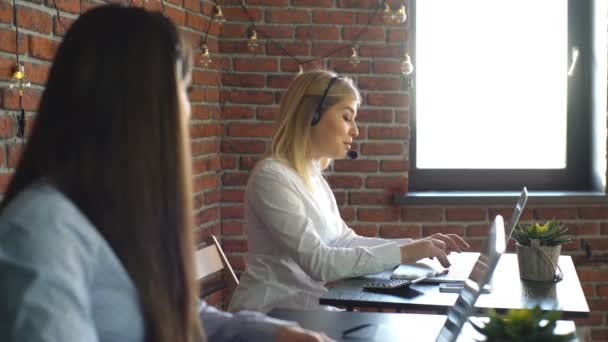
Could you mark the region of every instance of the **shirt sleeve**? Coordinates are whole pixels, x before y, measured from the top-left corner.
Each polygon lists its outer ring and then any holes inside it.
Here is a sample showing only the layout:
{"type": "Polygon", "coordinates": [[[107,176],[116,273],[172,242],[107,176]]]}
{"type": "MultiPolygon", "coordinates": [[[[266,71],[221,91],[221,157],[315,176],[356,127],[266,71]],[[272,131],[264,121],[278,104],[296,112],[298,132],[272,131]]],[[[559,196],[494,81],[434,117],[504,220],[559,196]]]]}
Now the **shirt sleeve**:
{"type": "Polygon", "coordinates": [[[306,213],[302,199],[293,187],[282,177],[265,173],[258,173],[252,178],[247,194],[248,207],[266,228],[271,236],[281,242],[282,246],[297,263],[311,278],[322,281],[332,281],[344,278],[376,273],[398,265],[400,261],[400,253],[399,246],[394,242],[384,240],[383,244],[376,245],[339,247],[330,246],[323,242],[317,233],[312,221],[306,213]]]}
{"type": "Polygon", "coordinates": [[[296,325],[298,323],[271,318],[259,312],[249,311],[241,311],[234,313],[230,313],[219,310],[203,301],[200,301],[199,308],[199,315],[209,341],[220,341],[218,342],[247,340],[256,341],[273,341],[276,333],[279,328],[286,325],[296,325]]]}
{"type": "Polygon", "coordinates": [[[385,244],[391,242],[393,242],[400,246],[411,243],[412,239],[408,238],[392,239],[375,238],[359,236],[343,221],[342,224],[342,233],[339,240],[335,241],[338,245],[346,247],[365,246],[377,246],[385,244]]]}
{"type": "Polygon", "coordinates": [[[19,227],[3,224],[0,229],[0,304],[0,341],[41,342],[61,341],[65,342],[98,341],[98,337],[93,323],[86,278],[87,267],[83,259],[95,251],[87,250],[69,237],[55,231],[51,232],[47,229],[26,230],[19,227]]]}

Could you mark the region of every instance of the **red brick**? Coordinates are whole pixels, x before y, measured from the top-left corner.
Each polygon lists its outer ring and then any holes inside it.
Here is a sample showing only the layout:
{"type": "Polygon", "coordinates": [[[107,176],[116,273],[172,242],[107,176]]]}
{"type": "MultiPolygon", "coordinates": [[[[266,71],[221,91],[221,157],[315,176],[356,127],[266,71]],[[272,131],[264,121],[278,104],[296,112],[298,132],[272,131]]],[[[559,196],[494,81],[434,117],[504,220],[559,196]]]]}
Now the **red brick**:
{"type": "Polygon", "coordinates": [[[295,75],[268,75],[268,79],[267,82],[268,88],[274,88],[287,89],[295,77],[295,75]]]}
{"type": "Polygon", "coordinates": [[[291,25],[278,25],[275,24],[271,25],[256,25],[257,32],[259,37],[263,39],[293,39],[295,34],[295,27],[291,25]]]}
{"type": "Polygon", "coordinates": [[[592,311],[608,311],[608,299],[588,299],[589,309],[592,311]]]}
{"type": "Polygon", "coordinates": [[[25,78],[29,81],[34,84],[44,85],[46,83],[50,69],[50,65],[46,64],[40,64],[24,63],[25,73],[25,78]]]}
{"type": "Polygon", "coordinates": [[[577,273],[579,277],[581,282],[592,281],[598,282],[599,281],[608,281],[608,269],[584,269],[579,267],[578,269],[577,267],[577,273]]]}
{"type": "Polygon", "coordinates": [[[354,65],[348,60],[337,60],[331,59],[329,62],[329,69],[333,70],[338,73],[358,74],[359,73],[365,74],[369,73],[370,63],[366,61],[361,60],[359,64],[354,65]]]}
{"type": "MultiPolygon", "coordinates": [[[[294,60],[289,58],[281,59],[280,67],[282,72],[295,72],[295,73],[299,72],[299,68],[300,64],[294,60]]],[[[320,60],[316,60],[302,65],[304,71],[320,69],[324,68],[324,63],[320,60]]]]}
{"type": "Polygon", "coordinates": [[[220,203],[221,198],[220,197],[220,191],[217,189],[213,189],[213,190],[205,192],[204,195],[204,205],[208,206],[214,204],[220,203]]]}
{"type": "Polygon", "coordinates": [[[17,131],[17,123],[14,118],[8,115],[1,115],[0,118],[0,138],[5,139],[13,138],[16,135],[17,131]]]}
{"type": "Polygon", "coordinates": [[[310,23],[311,19],[310,12],[306,10],[299,10],[293,9],[285,10],[281,9],[281,10],[276,9],[267,11],[267,21],[271,23],[282,23],[291,24],[306,23],[310,23]]]}
{"type": "Polygon", "coordinates": [[[217,171],[220,167],[220,159],[218,155],[214,156],[198,158],[193,159],[193,167],[196,174],[211,171],[217,171]]]}
{"type": "Polygon", "coordinates": [[[591,337],[592,341],[608,341],[608,329],[604,328],[605,329],[593,329],[591,332],[591,337]]]}
{"type": "Polygon", "coordinates": [[[220,208],[218,207],[213,207],[202,210],[198,216],[198,221],[197,219],[198,224],[205,223],[217,220],[220,218],[220,208]]]}
{"type": "Polygon", "coordinates": [[[464,236],[469,237],[477,237],[486,238],[488,235],[490,224],[488,223],[486,224],[472,225],[468,225],[466,228],[466,232],[464,236]]]}
{"type": "Polygon", "coordinates": [[[237,255],[231,255],[227,257],[229,262],[233,269],[234,270],[243,272],[245,268],[245,261],[243,256],[237,255]]]}
{"type": "Polygon", "coordinates": [[[241,7],[230,7],[222,6],[222,10],[227,22],[249,22],[251,18],[254,22],[261,21],[263,14],[263,10],[249,6],[247,8],[247,15],[241,7]]]}
{"type": "Polygon", "coordinates": [[[221,115],[222,119],[232,120],[237,119],[248,119],[253,117],[253,109],[249,106],[235,106],[227,105],[222,108],[221,115]]]}
{"type": "Polygon", "coordinates": [[[215,175],[203,175],[201,176],[195,176],[194,181],[194,191],[197,192],[214,188],[218,186],[218,177],[215,175]]]}
{"type": "Polygon", "coordinates": [[[339,207],[340,215],[345,222],[353,221],[355,218],[355,209],[351,207],[341,207],[340,209],[339,207]]]}
{"type": "Polygon", "coordinates": [[[68,18],[64,16],[54,16],[53,19],[53,31],[54,35],[59,36],[64,36],[67,30],[68,30],[75,20],[75,19],[68,18]]]}
{"type": "Polygon", "coordinates": [[[351,48],[354,44],[339,44],[322,42],[318,43],[319,42],[313,42],[312,55],[316,57],[323,57],[327,56],[331,54],[332,57],[342,57],[346,58],[350,57],[351,53],[352,53],[351,48]]]}
{"type": "Polygon", "coordinates": [[[373,106],[386,106],[405,107],[409,105],[409,96],[405,94],[379,93],[369,93],[367,96],[367,104],[373,106]]]}
{"type": "Polygon", "coordinates": [[[393,221],[397,221],[399,217],[399,212],[398,208],[394,207],[388,207],[386,208],[373,209],[369,208],[359,208],[357,211],[357,216],[358,220],[366,222],[379,222],[386,221],[384,222],[393,221]]]}
{"type": "Polygon", "coordinates": [[[53,59],[57,50],[59,43],[58,41],[52,40],[46,38],[35,36],[28,36],[28,46],[30,55],[33,57],[50,61],[53,59]]]}
{"type": "Polygon", "coordinates": [[[274,58],[234,58],[234,71],[249,72],[273,72],[278,71],[278,61],[274,58]]]}
{"type": "Polygon", "coordinates": [[[248,249],[248,245],[247,240],[231,240],[223,239],[222,247],[225,253],[238,252],[246,252],[248,249]]]}
{"type": "Polygon", "coordinates": [[[464,236],[464,227],[459,225],[423,225],[422,230],[422,235],[426,237],[437,233],[446,234],[456,234],[460,236],[464,236]]]}
{"type": "Polygon", "coordinates": [[[216,136],[221,136],[221,126],[218,124],[206,124],[192,123],[190,126],[190,133],[191,137],[195,138],[199,137],[202,138],[216,136]]]}
{"type": "Polygon", "coordinates": [[[246,5],[253,6],[286,6],[290,3],[289,2],[288,0],[248,0],[246,5]]]}
{"type": "Polygon", "coordinates": [[[239,170],[241,170],[248,171],[253,169],[257,163],[262,157],[245,156],[241,156],[239,159],[239,170]]]}
{"type": "Polygon", "coordinates": [[[215,140],[206,140],[208,141],[192,142],[191,145],[192,154],[195,155],[213,153],[219,153],[220,151],[219,141],[215,140]]]}
{"type": "Polygon", "coordinates": [[[229,95],[230,101],[234,103],[245,104],[273,104],[273,96],[271,92],[261,91],[254,91],[236,90],[232,90],[229,95]]]}
{"type": "Polygon", "coordinates": [[[197,105],[192,105],[192,119],[208,120],[211,119],[219,119],[220,115],[219,114],[219,109],[217,106],[197,105]]]}
{"type": "Polygon", "coordinates": [[[591,206],[589,207],[581,207],[579,210],[579,214],[581,219],[608,219],[608,206],[591,206]]]}
{"type": "Polygon", "coordinates": [[[46,5],[50,7],[55,7],[61,11],[68,12],[76,14],[80,13],[80,1],[78,0],[46,0],[46,5]]]}
{"type": "Polygon", "coordinates": [[[600,234],[600,226],[598,222],[569,222],[564,224],[568,229],[568,234],[574,235],[578,237],[585,236],[592,236],[600,234]]]}
{"type": "Polygon", "coordinates": [[[355,8],[370,9],[374,9],[378,6],[378,1],[374,0],[338,0],[338,8],[355,8]]]}
{"type": "Polygon", "coordinates": [[[221,207],[221,215],[222,219],[229,219],[233,218],[238,219],[243,218],[244,214],[244,209],[243,205],[238,204],[240,205],[228,205],[230,206],[225,205],[221,207]]]}
{"type": "Polygon", "coordinates": [[[221,198],[223,203],[230,202],[236,202],[243,203],[243,200],[245,196],[245,190],[241,189],[222,189],[222,193],[221,198]]]}
{"type": "Polygon", "coordinates": [[[334,161],[334,170],[337,172],[376,172],[378,169],[378,162],[375,160],[349,160],[346,159],[342,160],[338,160],[334,161]]]}
{"type": "Polygon", "coordinates": [[[205,31],[208,23],[208,21],[201,15],[189,12],[185,12],[185,22],[186,26],[194,29],[200,31],[205,31]]]}
{"type": "Polygon", "coordinates": [[[230,173],[224,173],[222,176],[222,185],[227,186],[244,186],[247,184],[248,176],[249,178],[249,173],[239,172],[232,172],[230,173]]]}
{"type": "MultiPolygon", "coordinates": [[[[211,71],[193,70],[193,81],[195,84],[206,85],[214,85],[216,86],[220,84],[219,76],[220,78],[220,73],[216,71],[211,71]]],[[[224,83],[223,78],[224,74],[222,74],[222,84],[224,83]]]]}
{"type": "Polygon", "coordinates": [[[370,224],[366,224],[368,225],[356,225],[351,227],[355,233],[361,236],[370,237],[377,237],[378,235],[378,228],[376,225],[370,224]]]}
{"type": "Polygon", "coordinates": [[[396,110],[395,113],[395,121],[398,123],[409,123],[409,111],[405,110],[396,110]]]}
{"type": "Polygon", "coordinates": [[[222,225],[222,234],[225,235],[243,235],[244,231],[243,223],[242,222],[234,221],[223,221],[221,227],[222,225]]]}
{"type": "Polygon", "coordinates": [[[288,43],[281,43],[282,50],[278,46],[267,41],[266,46],[267,55],[272,56],[285,56],[286,52],[283,49],[285,49],[290,55],[299,56],[306,56],[310,55],[310,45],[308,42],[288,43]]]}
{"type": "Polygon", "coordinates": [[[255,123],[230,123],[227,130],[228,136],[233,137],[249,137],[266,138],[270,138],[273,131],[274,126],[273,124],[255,123]]]}
{"type": "Polygon", "coordinates": [[[421,227],[416,225],[382,225],[380,229],[380,237],[385,238],[412,238],[416,239],[421,237],[421,227]]]}
{"type": "Polygon", "coordinates": [[[351,191],[349,195],[349,205],[388,205],[392,203],[393,195],[389,193],[385,192],[353,192],[351,191]]]}
{"type": "Polygon", "coordinates": [[[386,26],[386,23],[384,17],[383,19],[382,11],[375,12],[369,12],[365,11],[367,12],[358,12],[357,15],[356,23],[358,24],[386,26]]]}
{"type": "Polygon", "coordinates": [[[403,77],[380,77],[376,76],[370,77],[362,77],[364,76],[358,78],[358,82],[357,83],[360,89],[365,90],[369,89],[373,91],[388,90],[397,90],[401,89],[403,77]]]}
{"type": "Polygon", "coordinates": [[[184,26],[186,22],[186,18],[185,11],[182,9],[177,9],[173,7],[167,6],[166,5],[163,14],[172,20],[176,25],[180,26],[184,26]]]}
{"type": "Polygon", "coordinates": [[[446,208],[446,220],[451,221],[482,221],[487,220],[487,211],[486,209],[470,207],[462,207],[458,208],[446,208]]]}
{"type": "Polygon", "coordinates": [[[403,150],[403,143],[365,143],[361,145],[361,152],[365,155],[398,155],[402,154],[403,150]]]}
{"type": "Polygon", "coordinates": [[[292,5],[294,6],[307,7],[325,7],[327,8],[332,7],[334,1],[330,0],[292,0],[292,5]]]}
{"type": "Polygon", "coordinates": [[[408,181],[407,177],[395,176],[371,176],[366,178],[366,188],[382,188],[387,190],[394,194],[401,194],[407,191],[408,181]]]}
{"type": "Polygon", "coordinates": [[[296,38],[302,40],[313,40],[313,39],[317,41],[322,40],[338,40],[340,37],[340,33],[337,27],[325,26],[309,26],[305,27],[298,27],[296,30],[296,38]]]}
{"type": "Polygon", "coordinates": [[[0,3],[0,22],[5,23],[12,23],[13,21],[13,9],[12,4],[8,1],[3,1],[1,2],[0,3]]]}
{"type": "Polygon", "coordinates": [[[409,138],[409,127],[387,127],[369,126],[368,129],[368,138],[373,139],[388,139],[392,140],[407,139],[409,138]]]}
{"type": "Polygon", "coordinates": [[[356,26],[354,27],[344,27],[342,33],[342,38],[345,40],[366,41],[367,42],[376,41],[385,42],[385,30],[380,27],[375,27],[367,26],[369,27],[361,26],[356,26]]]}
{"type": "Polygon", "coordinates": [[[222,155],[221,158],[221,168],[224,169],[236,169],[237,167],[237,158],[236,156],[232,156],[222,155]]]}
{"type": "Polygon", "coordinates": [[[195,12],[200,12],[201,10],[201,4],[200,0],[183,0],[183,4],[184,8],[195,12]]]}
{"type": "MultiPolygon", "coordinates": [[[[0,30],[0,50],[6,52],[15,53],[16,49],[17,49],[15,39],[15,30],[0,30]]],[[[26,54],[28,46],[27,41],[27,35],[20,33],[19,36],[19,54],[26,54]]]]}
{"type": "Polygon", "coordinates": [[[430,208],[408,207],[404,207],[401,212],[401,217],[403,221],[410,222],[434,222],[443,221],[444,213],[444,209],[440,208],[430,208]]]}
{"type": "Polygon", "coordinates": [[[401,63],[400,61],[390,60],[381,60],[383,61],[374,62],[372,66],[372,69],[374,73],[383,74],[400,74],[401,72],[401,63]]]}
{"type": "MultiPolygon", "coordinates": [[[[585,239],[590,245],[595,253],[599,253],[597,252],[603,253],[608,252],[608,236],[601,236],[603,237],[591,238],[585,238],[585,239]]],[[[608,278],[606,278],[606,281],[608,281],[608,278]]]]}
{"type": "Polygon", "coordinates": [[[277,107],[258,107],[256,110],[256,118],[260,120],[269,120],[274,121],[278,115],[279,108],[277,107]]]}
{"type": "Polygon", "coordinates": [[[4,193],[12,177],[13,173],[11,172],[0,172],[0,193],[4,193]]]}
{"type": "Polygon", "coordinates": [[[258,141],[242,140],[228,140],[224,139],[222,142],[222,152],[225,153],[253,154],[261,154],[265,152],[266,148],[266,144],[262,142],[258,141]]]}
{"type": "Polygon", "coordinates": [[[51,15],[45,12],[40,11],[33,8],[25,7],[17,6],[17,15],[18,25],[20,28],[24,28],[45,34],[50,34],[52,25],[51,15]]]}
{"type": "Polygon", "coordinates": [[[596,292],[599,297],[608,297],[608,284],[598,284],[596,288],[596,292]]]}
{"type": "Polygon", "coordinates": [[[380,166],[380,170],[386,172],[404,172],[409,170],[410,165],[408,160],[385,160],[381,162],[380,166]]]}
{"type": "Polygon", "coordinates": [[[574,219],[578,218],[578,212],[577,208],[571,207],[563,208],[535,208],[535,217],[540,220],[547,220],[555,218],[556,219],[574,219]]]}
{"type": "MultiPolygon", "coordinates": [[[[603,322],[603,313],[599,312],[590,312],[588,318],[582,319],[573,319],[573,320],[578,328],[582,325],[589,326],[601,326],[603,322]]],[[[578,341],[582,342],[587,340],[582,339],[578,341]]]]}
{"type": "Polygon", "coordinates": [[[363,182],[360,176],[350,176],[342,175],[338,176],[334,175],[330,175],[326,177],[328,182],[332,188],[359,188],[362,186],[363,182]]]}
{"type": "MultiPolygon", "coordinates": [[[[23,88],[23,95],[22,102],[23,108],[27,111],[35,111],[38,107],[41,95],[39,90],[28,88],[23,88]]],[[[12,89],[8,89],[4,88],[3,93],[2,103],[5,109],[20,109],[19,91],[16,88],[12,89]]]]}
{"type": "Polygon", "coordinates": [[[360,109],[357,114],[356,121],[363,122],[371,122],[375,123],[388,122],[393,122],[393,113],[391,110],[379,109],[371,109],[367,108],[365,109],[360,109]]]}
{"type": "Polygon", "coordinates": [[[264,75],[254,74],[230,73],[222,73],[222,85],[225,86],[248,87],[259,88],[263,88],[265,83],[265,79],[264,75]]]}
{"type": "Polygon", "coordinates": [[[350,25],[354,24],[356,18],[355,13],[351,12],[342,12],[322,10],[314,10],[313,13],[313,22],[316,24],[346,25],[350,25]]]}

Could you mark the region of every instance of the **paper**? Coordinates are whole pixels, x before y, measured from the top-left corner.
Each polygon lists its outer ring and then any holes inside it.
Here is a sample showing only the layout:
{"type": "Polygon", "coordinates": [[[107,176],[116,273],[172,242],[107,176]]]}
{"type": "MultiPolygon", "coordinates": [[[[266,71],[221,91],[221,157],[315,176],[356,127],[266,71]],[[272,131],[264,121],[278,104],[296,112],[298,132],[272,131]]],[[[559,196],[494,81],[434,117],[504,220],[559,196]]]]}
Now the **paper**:
{"type": "Polygon", "coordinates": [[[397,267],[392,273],[391,278],[396,279],[411,279],[409,280],[417,279],[422,277],[426,277],[431,278],[442,274],[443,270],[439,270],[429,265],[424,263],[418,262],[419,263],[406,264],[402,264],[397,267]]]}

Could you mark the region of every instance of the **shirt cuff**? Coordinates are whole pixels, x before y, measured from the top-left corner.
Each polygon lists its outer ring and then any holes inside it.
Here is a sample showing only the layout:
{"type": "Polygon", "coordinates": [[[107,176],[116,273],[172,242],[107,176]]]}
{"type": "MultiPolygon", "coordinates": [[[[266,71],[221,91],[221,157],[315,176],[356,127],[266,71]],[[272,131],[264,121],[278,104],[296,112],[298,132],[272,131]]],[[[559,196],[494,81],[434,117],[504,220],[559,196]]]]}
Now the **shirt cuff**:
{"type": "Polygon", "coordinates": [[[397,266],[401,263],[401,250],[399,246],[396,242],[391,241],[382,245],[372,247],[373,251],[373,254],[377,256],[379,260],[383,263],[382,268],[386,269],[397,266]]]}

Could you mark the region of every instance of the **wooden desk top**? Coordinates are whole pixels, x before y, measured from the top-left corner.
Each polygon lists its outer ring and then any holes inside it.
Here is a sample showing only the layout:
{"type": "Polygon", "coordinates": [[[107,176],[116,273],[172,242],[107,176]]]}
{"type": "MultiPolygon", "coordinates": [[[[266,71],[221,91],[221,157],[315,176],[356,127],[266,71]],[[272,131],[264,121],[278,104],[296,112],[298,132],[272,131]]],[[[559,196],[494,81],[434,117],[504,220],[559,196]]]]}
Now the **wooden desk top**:
{"type": "MultiPolygon", "coordinates": [[[[446,319],[445,315],[419,314],[390,313],[349,312],[341,311],[314,310],[275,309],[268,315],[282,319],[296,321],[304,328],[323,332],[336,341],[412,341],[423,342],[435,340],[446,319]],[[344,338],[342,333],[346,330],[362,324],[371,324],[371,326],[360,331],[358,335],[344,338]]],[[[482,337],[467,322],[458,338],[458,342],[481,340],[482,337]]],[[[571,321],[558,321],[555,333],[564,334],[575,331],[575,324],[571,321]]]]}
{"type": "MultiPolygon", "coordinates": [[[[562,255],[559,260],[559,264],[564,274],[564,279],[557,283],[526,281],[519,279],[517,256],[511,253],[502,256],[492,278],[492,292],[488,294],[481,294],[475,305],[481,313],[492,307],[501,313],[512,308],[531,308],[538,304],[545,310],[557,310],[562,312],[562,318],[566,319],[577,318],[584,318],[589,316],[589,308],[583,292],[571,257],[562,255]]],[[[455,303],[458,293],[441,293],[437,285],[427,284],[417,284],[405,289],[397,294],[385,294],[362,291],[362,285],[368,282],[374,277],[390,278],[391,271],[386,271],[376,275],[349,279],[335,283],[326,294],[321,297],[319,304],[350,308],[358,307],[394,308],[403,311],[429,311],[437,313],[445,313],[455,303]]]]}

